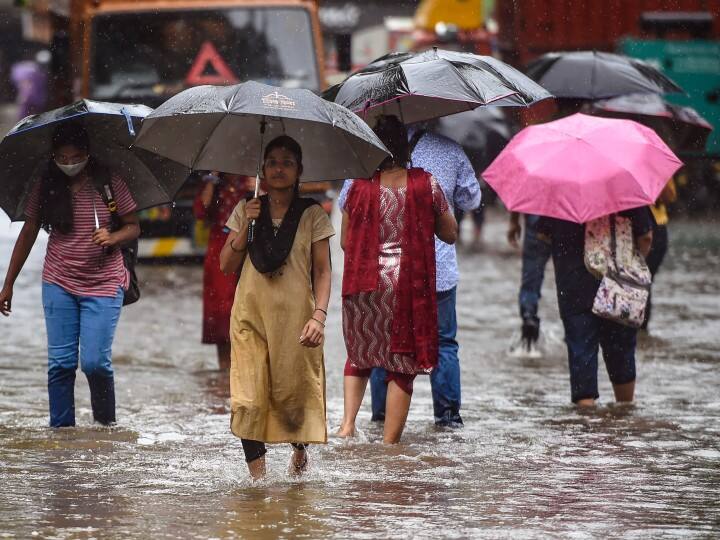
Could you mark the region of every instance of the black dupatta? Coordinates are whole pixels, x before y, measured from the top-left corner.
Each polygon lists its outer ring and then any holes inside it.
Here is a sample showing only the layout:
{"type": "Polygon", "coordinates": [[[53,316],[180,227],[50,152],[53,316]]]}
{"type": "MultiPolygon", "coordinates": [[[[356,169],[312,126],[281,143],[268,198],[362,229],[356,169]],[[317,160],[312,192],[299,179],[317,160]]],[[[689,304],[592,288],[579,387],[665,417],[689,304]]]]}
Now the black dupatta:
{"type": "Polygon", "coordinates": [[[277,231],[273,225],[271,216],[268,195],[260,196],[261,212],[255,226],[255,238],[248,248],[250,259],[255,268],[261,273],[270,274],[278,270],[284,263],[291,251],[299,224],[305,210],[318,203],[314,199],[296,197],[294,198],[283,219],[277,231]]]}

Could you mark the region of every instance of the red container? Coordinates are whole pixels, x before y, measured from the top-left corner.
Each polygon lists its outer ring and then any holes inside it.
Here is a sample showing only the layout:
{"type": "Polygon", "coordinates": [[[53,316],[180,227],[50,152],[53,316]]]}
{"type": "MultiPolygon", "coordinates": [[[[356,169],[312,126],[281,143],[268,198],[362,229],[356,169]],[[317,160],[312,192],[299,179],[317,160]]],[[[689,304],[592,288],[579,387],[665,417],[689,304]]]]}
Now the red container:
{"type": "MultiPolygon", "coordinates": [[[[720,39],[720,0],[497,0],[496,11],[499,27],[498,43],[503,60],[520,67],[542,54],[552,51],[593,49],[598,50],[613,51],[618,39],[624,36],[653,37],[654,33],[642,32],[640,25],[641,13],[657,11],[694,12],[710,12],[714,17],[711,38],[720,39]]],[[[675,34],[665,34],[664,39],[672,39],[675,34]]]]}

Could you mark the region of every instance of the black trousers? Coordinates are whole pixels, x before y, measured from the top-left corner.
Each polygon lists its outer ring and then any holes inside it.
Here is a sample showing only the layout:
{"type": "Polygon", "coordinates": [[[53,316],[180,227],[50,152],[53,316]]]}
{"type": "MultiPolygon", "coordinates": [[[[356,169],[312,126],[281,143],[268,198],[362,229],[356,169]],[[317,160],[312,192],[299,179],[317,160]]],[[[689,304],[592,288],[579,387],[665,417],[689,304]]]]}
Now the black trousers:
{"type": "MultiPolygon", "coordinates": [[[[249,463],[264,456],[267,452],[265,443],[258,441],[246,439],[241,439],[241,441],[246,460],[249,463]]],[[[307,448],[309,444],[301,443],[291,443],[292,447],[299,450],[303,450],[307,448]]]]}

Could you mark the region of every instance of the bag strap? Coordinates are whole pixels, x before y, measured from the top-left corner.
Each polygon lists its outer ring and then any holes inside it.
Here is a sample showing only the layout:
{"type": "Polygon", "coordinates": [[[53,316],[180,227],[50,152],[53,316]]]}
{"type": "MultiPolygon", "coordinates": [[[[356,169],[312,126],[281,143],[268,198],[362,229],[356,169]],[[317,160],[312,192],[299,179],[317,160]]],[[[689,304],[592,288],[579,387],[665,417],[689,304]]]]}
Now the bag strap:
{"type": "Polygon", "coordinates": [[[118,208],[111,182],[109,179],[99,178],[97,180],[93,179],[93,181],[95,188],[100,195],[110,214],[113,228],[115,229],[119,228],[121,221],[118,212],[118,208]]]}
{"type": "Polygon", "coordinates": [[[615,214],[611,214],[609,218],[610,222],[610,246],[612,259],[614,263],[616,272],[620,272],[619,271],[616,254],[617,247],[616,234],[616,227],[615,214]]]}

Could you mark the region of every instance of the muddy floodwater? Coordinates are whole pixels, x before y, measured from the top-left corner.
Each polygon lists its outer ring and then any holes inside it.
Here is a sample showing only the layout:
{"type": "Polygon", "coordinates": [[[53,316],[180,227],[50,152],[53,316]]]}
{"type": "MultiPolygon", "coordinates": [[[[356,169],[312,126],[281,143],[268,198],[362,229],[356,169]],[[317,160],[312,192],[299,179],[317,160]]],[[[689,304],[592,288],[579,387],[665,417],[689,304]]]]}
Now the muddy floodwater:
{"type": "MultiPolygon", "coordinates": [[[[428,378],[418,379],[403,444],[383,447],[381,428],[370,423],[369,394],[359,417],[360,437],[349,442],[331,438],[328,445],[311,447],[311,472],[299,481],[288,477],[289,448],[273,445],[268,453],[269,478],[258,485],[249,481],[239,441],[229,433],[228,378],[215,370],[214,349],[200,344],[201,266],[142,266],[143,299],[123,310],[114,347],[119,424],[110,430],[93,425],[86,379],[80,374],[76,384],[78,427],[53,431],[47,427],[46,344],[40,297],[40,281],[46,238],[42,235],[16,285],[12,317],[0,320],[0,537],[17,538],[569,538],[708,538],[720,536],[720,233],[716,222],[671,222],[671,251],[657,279],[651,333],[639,340],[637,404],[614,407],[606,372],[601,368],[599,408],[579,413],[570,404],[567,366],[550,264],[541,306],[544,357],[529,359],[507,354],[519,330],[516,302],[520,271],[520,258],[504,243],[505,217],[496,211],[485,228],[485,250],[474,254],[461,249],[458,312],[462,370],[464,430],[441,430],[434,428],[428,378]]],[[[328,423],[334,431],[342,417],[342,373],[345,357],[341,332],[339,287],[342,256],[334,242],[335,273],[326,347],[328,423]]],[[[0,275],[4,277],[17,227],[0,220],[0,275]]]]}

